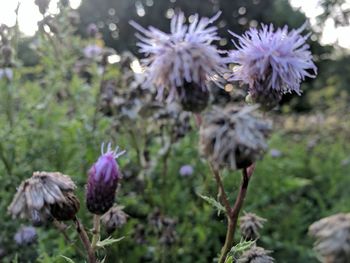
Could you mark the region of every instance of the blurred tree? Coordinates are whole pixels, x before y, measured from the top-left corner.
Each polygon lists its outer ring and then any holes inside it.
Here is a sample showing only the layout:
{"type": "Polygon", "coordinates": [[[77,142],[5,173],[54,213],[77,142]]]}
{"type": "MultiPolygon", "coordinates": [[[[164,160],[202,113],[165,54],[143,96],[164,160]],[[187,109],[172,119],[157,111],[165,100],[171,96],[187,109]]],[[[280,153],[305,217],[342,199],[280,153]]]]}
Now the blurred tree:
{"type": "Polygon", "coordinates": [[[319,2],[322,7],[323,7],[324,11],[321,15],[318,16],[318,21],[320,25],[324,25],[324,24],[328,18],[333,19],[336,27],[339,26],[349,26],[350,24],[350,8],[349,1],[345,0],[323,0],[319,2]]]}
{"type": "Polygon", "coordinates": [[[268,23],[272,22],[278,26],[287,24],[293,27],[298,27],[303,24],[306,19],[305,15],[298,11],[294,11],[287,0],[239,0],[235,1],[229,0],[196,0],[192,1],[182,0],[121,0],[117,1],[109,0],[84,0],[79,10],[82,22],[80,30],[85,34],[85,29],[89,23],[96,23],[103,34],[107,45],[111,46],[119,51],[126,50],[136,50],[134,31],[128,23],[131,19],[146,27],[152,25],[167,32],[169,31],[169,25],[168,20],[177,12],[181,9],[187,15],[198,13],[203,16],[212,16],[221,9],[223,11],[220,20],[217,24],[221,30],[220,34],[223,38],[220,42],[221,47],[228,47],[230,36],[227,29],[235,32],[240,33],[249,27],[256,26],[261,22],[268,23]]]}

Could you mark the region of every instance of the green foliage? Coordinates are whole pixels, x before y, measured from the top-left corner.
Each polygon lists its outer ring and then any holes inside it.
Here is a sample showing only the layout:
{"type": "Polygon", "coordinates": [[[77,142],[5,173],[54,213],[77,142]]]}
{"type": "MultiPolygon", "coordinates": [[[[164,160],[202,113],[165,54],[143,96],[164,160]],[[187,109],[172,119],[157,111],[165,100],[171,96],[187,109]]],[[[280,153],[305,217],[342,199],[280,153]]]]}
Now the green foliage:
{"type": "MultiPolygon", "coordinates": [[[[103,80],[111,78],[118,80],[121,74],[119,65],[109,65],[102,76],[99,72],[99,65],[95,61],[87,67],[92,79],[88,81],[74,70],[75,63],[82,58],[82,50],[90,42],[74,35],[75,29],[68,24],[64,12],[58,21],[60,35],[41,32],[35,37],[34,59],[14,69],[14,80],[0,79],[0,186],[0,208],[3,212],[0,217],[0,248],[7,252],[0,262],[85,262],[86,254],[77,252],[83,249],[72,224],[68,223],[67,235],[72,240],[67,242],[59,232],[51,226],[38,227],[38,243],[25,247],[15,244],[13,237],[20,225],[30,223],[24,220],[13,220],[5,212],[19,184],[36,170],[57,171],[70,175],[78,185],[78,194],[81,204],[79,216],[89,231],[92,226],[91,220],[83,201],[88,168],[98,157],[101,142],[111,141],[127,151],[127,155],[120,158],[120,167],[125,175],[118,193],[117,203],[125,206],[125,211],[130,217],[127,224],[116,231],[111,237],[102,229],[102,240],[97,245],[106,248],[98,250],[98,256],[111,263],[164,262],[201,263],[212,262],[224,242],[226,218],[222,207],[212,196],[216,196],[217,188],[206,163],[198,154],[198,129],[192,120],[192,131],[179,141],[164,149],[163,141],[159,137],[160,131],[147,138],[147,131],[153,129],[153,124],[140,117],[133,122],[116,123],[114,118],[101,113],[98,106],[101,84],[103,80]],[[176,222],[175,227],[176,236],[172,242],[162,242],[164,232],[151,223],[153,215],[157,213],[176,222]],[[191,164],[195,170],[193,175],[186,177],[179,176],[179,168],[185,164],[191,164]],[[148,155],[159,157],[152,168],[144,167],[143,158],[148,155]]],[[[278,263],[312,263],[317,261],[311,250],[312,242],[307,236],[308,226],[317,219],[338,212],[347,212],[350,199],[348,188],[350,179],[347,175],[349,168],[349,137],[350,121],[333,109],[332,116],[343,119],[342,123],[313,130],[289,131],[286,127],[278,126],[269,146],[282,152],[281,157],[273,157],[268,154],[258,165],[249,187],[244,210],[254,212],[268,219],[258,244],[272,251],[278,263]],[[309,143],[316,138],[317,143],[311,147],[309,143]]],[[[319,107],[329,108],[341,90],[345,90],[346,70],[341,71],[341,65],[347,61],[344,57],[339,63],[333,78],[326,76],[317,85],[320,89],[327,85],[319,94],[311,92],[309,98],[311,103],[321,99],[328,102],[319,107]]],[[[225,188],[229,194],[229,201],[233,204],[240,181],[240,174],[224,172],[223,177],[225,188]]],[[[236,245],[226,263],[233,262],[236,255],[249,247],[251,242],[240,241],[240,236],[236,235],[236,245]]],[[[287,2],[281,1],[272,6],[282,15],[287,2]]],[[[262,9],[249,6],[249,10],[260,13],[262,9]]],[[[268,9],[263,17],[273,17],[268,9]]],[[[119,81],[117,89],[126,88],[119,81]]],[[[296,23],[303,18],[298,13],[296,23]]],[[[347,104],[344,100],[339,99],[337,103],[347,104]]],[[[242,5],[242,1],[233,4],[242,5]]],[[[275,119],[287,117],[282,115],[275,119]]]]}

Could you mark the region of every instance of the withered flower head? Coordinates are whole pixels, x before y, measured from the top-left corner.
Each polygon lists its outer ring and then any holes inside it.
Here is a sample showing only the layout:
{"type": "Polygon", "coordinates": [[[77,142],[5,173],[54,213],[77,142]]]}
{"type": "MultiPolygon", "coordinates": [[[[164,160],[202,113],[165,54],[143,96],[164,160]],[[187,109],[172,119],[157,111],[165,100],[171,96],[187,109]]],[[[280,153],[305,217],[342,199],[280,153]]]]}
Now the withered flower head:
{"type": "Polygon", "coordinates": [[[341,213],[335,215],[324,218],[312,224],[309,228],[309,234],[316,239],[314,246],[314,250],[321,256],[322,262],[333,263],[350,263],[350,213],[347,214],[341,213]]]}
{"type": "Polygon", "coordinates": [[[35,225],[41,224],[42,223],[52,216],[58,220],[65,220],[72,219],[75,215],[79,208],[79,202],[74,196],[73,191],[76,187],[76,186],[69,176],[56,172],[34,172],[31,178],[27,179],[21,183],[13,200],[8,209],[9,213],[14,217],[27,218],[31,219],[35,225]],[[65,213],[65,211],[70,213],[65,213]]]}
{"type": "Polygon", "coordinates": [[[127,221],[128,215],[123,211],[123,207],[121,206],[113,206],[110,210],[101,217],[102,224],[104,225],[108,234],[112,234],[115,230],[116,229],[122,227],[127,221]]]}
{"type": "Polygon", "coordinates": [[[253,213],[248,213],[244,212],[244,215],[240,217],[239,222],[240,220],[240,230],[243,237],[247,240],[254,240],[258,238],[259,238],[260,234],[259,235],[259,230],[263,228],[263,225],[265,221],[266,223],[266,219],[260,217],[253,213]]]}
{"type": "Polygon", "coordinates": [[[35,0],[35,3],[38,7],[41,14],[45,14],[49,6],[50,2],[50,0],[35,0]]]}
{"type": "Polygon", "coordinates": [[[229,106],[224,109],[215,108],[214,110],[208,113],[200,130],[200,152],[217,168],[228,168],[233,170],[245,168],[249,166],[254,162],[260,159],[267,148],[267,144],[266,140],[271,130],[271,123],[267,121],[258,118],[253,115],[253,111],[257,108],[252,106],[241,108],[234,106],[229,106]]]}
{"type": "Polygon", "coordinates": [[[270,256],[268,255],[272,252],[270,251],[268,251],[263,248],[255,246],[253,246],[248,250],[244,252],[237,262],[240,263],[271,263],[275,262],[273,258],[270,256]]]}

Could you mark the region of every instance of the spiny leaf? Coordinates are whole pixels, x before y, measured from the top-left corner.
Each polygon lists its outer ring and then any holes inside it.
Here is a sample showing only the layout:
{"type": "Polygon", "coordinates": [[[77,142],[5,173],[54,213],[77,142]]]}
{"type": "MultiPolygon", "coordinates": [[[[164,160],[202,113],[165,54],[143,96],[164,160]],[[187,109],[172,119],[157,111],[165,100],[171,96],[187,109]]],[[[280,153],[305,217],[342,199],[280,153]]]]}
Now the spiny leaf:
{"type": "Polygon", "coordinates": [[[125,238],[123,237],[116,239],[114,239],[110,237],[107,238],[107,239],[100,241],[97,242],[97,246],[99,247],[103,247],[102,248],[106,246],[108,246],[117,242],[121,241],[121,240],[125,238]]]}
{"type": "Polygon", "coordinates": [[[200,197],[207,202],[217,209],[217,210],[225,213],[226,212],[225,207],[213,198],[211,197],[206,196],[199,194],[200,197]]]}
{"type": "Polygon", "coordinates": [[[65,256],[61,255],[59,256],[63,258],[68,262],[71,263],[75,263],[73,260],[65,256]]]}
{"type": "Polygon", "coordinates": [[[233,257],[232,256],[228,256],[225,261],[225,263],[233,263],[233,257]]]}
{"type": "Polygon", "coordinates": [[[240,254],[249,249],[254,245],[256,241],[255,240],[251,241],[241,240],[238,244],[232,247],[228,254],[228,256],[234,257],[240,254]]]}

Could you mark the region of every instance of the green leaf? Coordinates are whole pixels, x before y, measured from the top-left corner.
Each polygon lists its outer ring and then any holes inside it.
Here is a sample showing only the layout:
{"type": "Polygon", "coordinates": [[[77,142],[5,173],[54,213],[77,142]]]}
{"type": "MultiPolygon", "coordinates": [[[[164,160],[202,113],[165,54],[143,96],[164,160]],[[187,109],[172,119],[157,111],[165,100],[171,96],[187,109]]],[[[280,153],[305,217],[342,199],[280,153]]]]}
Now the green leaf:
{"type": "Polygon", "coordinates": [[[233,258],[234,257],[230,256],[226,258],[225,263],[233,263],[233,258]]]}
{"type": "Polygon", "coordinates": [[[68,262],[71,263],[75,263],[73,260],[65,256],[61,255],[59,256],[63,258],[68,262]]]}
{"type": "Polygon", "coordinates": [[[228,254],[228,257],[232,257],[232,261],[234,257],[237,257],[245,251],[249,249],[254,245],[256,241],[249,241],[241,240],[238,244],[232,247],[228,254]]]}
{"type": "Polygon", "coordinates": [[[109,237],[107,239],[100,241],[97,242],[97,247],[102,247],[102,248],[113,244],[120,241],[126,237],[123,237],[116,239],[109,237]]]}
{"type": "Polygon", "coordinates": [[[13,258],[12,263],[18,263],[18,254],[16,254],[14,260],[13,258]]]}
{"type": "Polygon", "coordinates": [[[199,194],[200,197],[207,202],[217,209],[219,211],[221,211],[225,213],[226,212],[225,207],[213,198],[211,197],[206,196],[199,194]]]}

